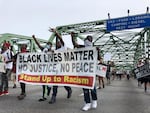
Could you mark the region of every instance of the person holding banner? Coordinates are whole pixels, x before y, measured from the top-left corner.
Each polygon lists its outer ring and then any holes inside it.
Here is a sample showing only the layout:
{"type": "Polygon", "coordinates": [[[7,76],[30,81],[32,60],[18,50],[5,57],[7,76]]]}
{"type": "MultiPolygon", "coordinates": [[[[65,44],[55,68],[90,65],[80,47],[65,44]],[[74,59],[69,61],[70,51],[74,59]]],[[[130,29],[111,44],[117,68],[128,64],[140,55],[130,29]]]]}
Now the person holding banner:
{"type": "MultiPolygon", "coordinates": [[[[92,89],[83,88],[84,98],[85,104],[82,108],[83,111],[87,111],[92,108],[96,109],[97,107],[97,94],[96,87],[95,87],[92,89]],[[92,103],[90,97],[90,93],[91,91],[92,103]]],[[[71,33],[72,41],[74,48],[90,47],[92,47],[92,36],[88,35],[84,41],[84,45],[81,45],[76,42],[74,36],[75,38],[75,33],[71,32],[73,33],[71,33]]]]}
{"type": "MultiPolygon", "coordinates": [[[[61,36],[60,35],[55,29],[52,28],[48,31],[55,33],[56,37],[60,40],[57,40],[56,45],[56,51],[64,51],[66,49],[65,44],[61,36]]],[[[56,99],[58,86],[53,86],[53,91],[51,99],[49,102],[49,104],[52,104],[56,102],[56,99]]],[[[71,96],[72,92],[72,91],[71,87],[67,86],[64,86],[64,87],[66,90],[68,94],[67,95],[68,100],[71,96]]]]}
{"type": "MultiPolygon", "coordinates": [[[[25,98],[26,96],[26,84],[22,82],[20,82],[21,92],[22,93],[18,96],[17,96],[19,100],[21,100],[25,98]]],[[[21,51],[20,49],[21,53],[25,53],[28,52],[27,49],[27,45],[26,44],[22,44],[21,47],[21,51]]]]}
{"type": "MultiPolygon", "coordinates": [[[[40,49],[42,51],[46,53],[47,52],[54,52],[51,50],[52,44],[51,42],[46,42],[48,43],[44,46],[46,47],[42,47],[39,43],[35,37],[35,35],[32,35],[33,38],[36,43],[40,49]]],[[[42,98],[39,99],[39,101],[44,101],[48,99],[45,97],[46,95],[49,96],[50,95],[51,87],[47,85],[42,85],[43,93],[42,94],[42,98]],[[47,94],[45,94],[46,92],[47,89],[47,94]]]]}

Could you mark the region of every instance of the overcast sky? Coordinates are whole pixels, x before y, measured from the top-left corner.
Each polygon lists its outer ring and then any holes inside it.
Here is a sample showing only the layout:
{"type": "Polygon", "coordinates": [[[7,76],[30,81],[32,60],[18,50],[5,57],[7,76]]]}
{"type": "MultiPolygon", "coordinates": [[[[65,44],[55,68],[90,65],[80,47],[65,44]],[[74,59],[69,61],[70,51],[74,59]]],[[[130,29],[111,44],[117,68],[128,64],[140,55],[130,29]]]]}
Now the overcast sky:
{"type": "Polygon", "coordinates": [[[51,33],[47,31],[49,27],[54,27],[62,25],[74,24],[84,22],[99,20],[103,20],[108,18],[107,15],[109,11],[111,18],[121,17],[123,16],[127,16],[127,10],[130,9],[130,15],[132,15],[141,14],[146,12],[146,7],[150,7],[150,0],[0,0],[0,34],[5,33],[11,33],[23,35],[30,36],[34,33],[38,38],[42,38],[48,40],[51,33]]]}

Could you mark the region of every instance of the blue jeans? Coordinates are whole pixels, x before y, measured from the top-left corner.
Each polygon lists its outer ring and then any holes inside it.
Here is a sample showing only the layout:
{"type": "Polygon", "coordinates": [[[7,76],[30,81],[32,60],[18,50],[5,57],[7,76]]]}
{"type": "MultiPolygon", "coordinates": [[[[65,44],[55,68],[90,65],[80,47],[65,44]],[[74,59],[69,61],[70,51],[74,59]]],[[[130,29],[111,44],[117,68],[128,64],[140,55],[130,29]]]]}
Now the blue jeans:
{"type": "Polygon", "coordinates": [[[4,82],[3,80],[4,85],[3,83],[4,87],[4,91],[7,91],[9,86],[8,81],[9,77],[10,79],[11,73],[11,69],[6,69],[6,73],[4,73],[4,80],[3,78],[4,82]]]}
{"type": "Polygon", "coordinates": [[[4,73],[0,72],[0,92],[3,92],[3,86],[4,82],[3,84],[4,79],[3,81],[4,77],[4,73]]]}
{"type": "Polygon", "coordinates": [[[83,88],[84,97],[84,101],[87,103],[91,103],[91,99],[92,97],[92,100],[97,100],[97,94],[96,87],[93,88],[95,89],[89,89],[83,88]],[[90,90],[91,92],[91,98],[90,97],[90,90]]]}
{"type": "MultiPolygon", "coordinates": [[[[52,96],[56,96],[55,97],[57,96],[57,92],[58,86],[53,86],[53,92],[52,96]]],[[[64,87],[68,93],[71,89],[71,87],[67,86],[64,86],[64,87]]]]}

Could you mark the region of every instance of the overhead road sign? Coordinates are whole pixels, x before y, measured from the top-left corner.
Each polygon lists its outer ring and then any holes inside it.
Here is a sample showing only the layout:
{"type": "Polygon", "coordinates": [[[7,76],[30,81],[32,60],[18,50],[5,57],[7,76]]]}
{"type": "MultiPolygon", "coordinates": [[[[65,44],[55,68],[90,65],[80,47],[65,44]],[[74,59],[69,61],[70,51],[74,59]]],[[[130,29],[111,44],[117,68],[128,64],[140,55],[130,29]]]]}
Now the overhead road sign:
{"type": "Polygon", "coordinates": [[[121,30],[128,29],[143,28],[150,27],[150,14],[142,14],[140,15],[130,16],[118,18],[112,19],[110,19],[106,21],[107,23],[107,31],[111,32],[109,31],[121,30]]]}

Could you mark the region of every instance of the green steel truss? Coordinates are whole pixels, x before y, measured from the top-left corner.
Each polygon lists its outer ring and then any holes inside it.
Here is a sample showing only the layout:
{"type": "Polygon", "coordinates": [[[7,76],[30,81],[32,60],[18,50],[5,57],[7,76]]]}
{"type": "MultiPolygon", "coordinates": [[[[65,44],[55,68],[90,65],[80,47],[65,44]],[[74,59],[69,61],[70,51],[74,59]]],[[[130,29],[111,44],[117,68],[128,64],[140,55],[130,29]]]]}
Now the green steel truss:
{"type": "MultiPolygon", "coordinates": [[[[150,60],[150,28],[134,29],[130,30],[126,30],[109,32],[106,31],[106,20],[99,20],[95,21],[81,23],[68,25],[60,26],[56,27],[57,31],[64,37],[65,36],[70,35],[71,31],[77,33],[77,40],[79,37],[82,41],[88,35],[92,35],[93,37],[93,42],[94,46],[99,47],[101,51],[100,53],[102,57],[107,53],[111,53],[112,57],[111,59],[115,64],[117,68],[125,69],[129,69],[134,68],[134,67],[137,63],[137,62],[140,58],[144,59],[145,58],[149,58],[150,60]]],[[[36,51],[39,49],[38,48],[34,41],[32,37],[25,36],[14,34],[6,33],[4,34],[0,34],[0,43],[2,47],[2,45],[4,41],[9,41],[14,47],[14,51],[17,52],[19,51],[19,46],[24,43],[28,45],[28,50],[32,52],[32,51],[36,51]]],[[[48,41],[52,42],[54,44],[56,40],[55,41],[56,38],[54,33],[52,33],[48,41]]],[[[42,46],[43,45],[47,42],[46,40],[38,39],[42,46]]]]}
{"type": "MultiPolygon", "coordinates": [[[[7,33],[3,34],[0,34],[0,44],[1,48],[5,40],[7,43],[9,41],[10,44],[13,45],[13,49],[15,53],[21,50],[19,50],[21,45],[22,44],[27,44],[28,45],[27,48],[29,51],[38,51],[39,48],[37,46],[35,42],[32,37],[20,35],[14,34],[7,33]]],[[[39,43],[41,43],[41,45],[44,45],[47,41],[46,40],[38,39],[39,43]]]]}
{"type": "MultiPolygon", "coordinates": [[[[86,36],[87,35],[91,35],[93,36],[93,40],[94,46],[96,46],[100,48],[101,50],[101,56],[102,56],[107,53],[111,53],[113,55],[112,56],[111,60],[114,61],[115,64],[117,68],[125,69],[129,69],[134,68],[134,67],[139,59],[150,58],[150,28],[134,29],[130,30],[126,30],[109,32],[106,31],[106,20],[97,20],[99,21],[94,21],[76,24],[67,25],[61,26],[56,27],[57,31],[63,36],[64,35],[70,35],[71,32],[74,32],[78,34],[76,38],[79,38],[83,40],[86,36]]],[[[55,38],[56,38],[54,33],[50,36],[49,41],[53,42],[55,38]]]]}

